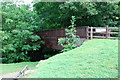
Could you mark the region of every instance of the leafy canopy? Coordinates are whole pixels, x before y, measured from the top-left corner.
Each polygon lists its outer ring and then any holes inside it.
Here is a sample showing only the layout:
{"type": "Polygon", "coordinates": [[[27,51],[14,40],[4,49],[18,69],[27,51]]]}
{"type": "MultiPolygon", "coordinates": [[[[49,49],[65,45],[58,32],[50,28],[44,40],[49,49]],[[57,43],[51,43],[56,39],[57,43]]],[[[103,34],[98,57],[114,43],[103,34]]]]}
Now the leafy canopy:
{"type": "Polygon", "coordinates": [[[78,26],[104,26],[108,25],[113,27],[116,26],[120,26],[119,23],[119,3],[115,2],[117,3],[103,2],[78,2],[80,3],[76,2],[58,2],[60,3],[56,2],[52,3],[53,2],[39,2],[35,4],[34,5],[34,9],[37,13],[38,14],[40,19],[42,19],[39,22],[42,27],[42,29],[60,28],[64,27],[68,27],[71,23],[69,22],[71,18],[71,16],[76,16],[76,20],[75,24],[78,26]]]}
{"type": "Polygon", "coordinates": [[[36,20],[37,14],[34,12],[30,10],[29,11],[29,6],[25,5],[22,5],[18,6],[12,3],[8,2],[3,2],[2,5],[2,17],[3,15],[2,22],[3,22],[2,27],[3,25],[2,31],[0,31],[0,43],[2,43],[2,48],[0,50],[2,51],[3,55],[2,54],[3,62],[11,63],[9,62],[11,62],[29,61],[31,57],[28,57],[28,52],[32,50],[37,50],[42,47],[39,45],[44,43],[39,36],[38,36],[34,34],[39,28],[37,25],[36,20]]]}

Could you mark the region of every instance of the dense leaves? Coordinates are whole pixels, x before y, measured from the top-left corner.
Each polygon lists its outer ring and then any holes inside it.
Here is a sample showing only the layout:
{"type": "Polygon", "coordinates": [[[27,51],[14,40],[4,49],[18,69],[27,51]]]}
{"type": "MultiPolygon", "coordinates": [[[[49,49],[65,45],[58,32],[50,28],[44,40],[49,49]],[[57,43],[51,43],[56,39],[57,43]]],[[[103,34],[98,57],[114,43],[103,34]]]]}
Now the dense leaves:
{"type": "Polygon", "coordinates": [[[120,26],[118,23],[119,23],[119,14],[118,9],[119,11],[118,7],[119,9],[119,3],[101,2],[97,3],[93,2],[61,2],[57,3],[57,2],[52,3],[51,1],[51,3],[49,2],[50,3],[44,2],[40,2],[35,4],[34,3],[34,8],[37,12],[37,13],[39,16],[39,18],[42,18],[40,22],[43,27],[43,29],[59,28],[64,27],[68,27],[70,24],[70,20],[71,16],[76,16],[76,25],[79,26],[103,26],[103,27],[107,25],[112,26],[112,27],[115,26],[120,26]]]}
{"type": "MultiPolygon", "coordinates": [[[[2,15],[2,31],[0,31],[0,43],[2,43],[2,48],[0,48],[0,51],[2,51],[3,55],[2,55],[4,63],[5,62],[12,62],[27,61],[29,60],[28,53],[30,51],[34,51],[38,50],[41,46],[39,45],[44,43],[39,36],[35,35],[35,32],[39,31],[37,30],[53,29],[58,28],[67,27],[71,24],[70,22],[71,16],[76,16],[76,23],[75,21],[76,26],[107,26],[105,25],[114,26],[120,26],[119,23],[120,23],[119,18],[120,13],[119,12],[120,9],[119,6],[120,3],[100,2],[102,3],[86,2],[53,2],[39,2],[34,4],[34,7],[30,7],[30,5],[23,5],[15,4],[11,2],[2,2],[2,11],[0,11],[0,15],[2,15]]],[[[69,30],[66,30],[66,32],[68,31],[69,33],[69,30]]]]}
{"type": "Polygon", "coordinates": [[[5,2],[3,3],[2,4],[2,11],[3,9],[2,13],[3,19],[2,17],[3,25],[2,31],[0,31],[0,41],[2,44],[2,49],[0,49],[2,51],[3,55],[2,54],[3,60],[3,62],[17,62],[24,61],[28,61],[31,59],[26,55],[28,55],[28,51],[34,50],[38,50],[41,46],[39,45],[45,43],[39,39],[42,39],[38,36],[33,33],[37,31],[39,27],[37,25],[36,20],[37,14],[30,10],[29,6],[25,5],[22,5],[18,6],[12,3],[5,2]]]}

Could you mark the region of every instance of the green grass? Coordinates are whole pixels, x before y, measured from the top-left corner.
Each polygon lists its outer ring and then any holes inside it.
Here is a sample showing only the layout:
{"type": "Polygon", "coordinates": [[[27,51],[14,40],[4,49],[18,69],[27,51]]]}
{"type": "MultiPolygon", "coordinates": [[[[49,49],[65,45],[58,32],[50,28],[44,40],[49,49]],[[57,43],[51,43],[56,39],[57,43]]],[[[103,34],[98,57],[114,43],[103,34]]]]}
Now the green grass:
{"type": "Polygon", "coordinates": [[[21,71],[27,64],[29,68],[30,69],[34,69],[36,64],[39,62],[20,62],[22,63],[18,63],[4,64],[0,64],[1,69],[0,70],[0,74],[5,74],[15,72],[21,71]]]}
{"type": "Polygon", "coordinates": [[[50,58],[45,61],[39,63],[40,66],[36,69],[35,70],[36,72],[32,74],[29,75],[28,78],[114,78],[118,76],[118,40],[99,39],[98,39],[94,39],[92,40],[86,41],[83,45],[77,48],[67,52],[56,55],[50,58]]]}

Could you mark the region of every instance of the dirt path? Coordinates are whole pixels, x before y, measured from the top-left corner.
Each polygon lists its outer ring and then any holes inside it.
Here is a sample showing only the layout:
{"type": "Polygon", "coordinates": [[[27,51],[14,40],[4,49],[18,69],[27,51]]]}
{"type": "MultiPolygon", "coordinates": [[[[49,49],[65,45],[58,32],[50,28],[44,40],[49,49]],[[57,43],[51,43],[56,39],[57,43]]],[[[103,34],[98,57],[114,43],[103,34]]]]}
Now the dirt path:
{"type": "MultiPolygon", "coordinates": [[[[16,78],[19,73],[20,72],[12,72],[14,73],[3,74],[5,75],[0,75],[0,78],[16,78]]],[[[30,74],[31,73],[36,72],[33,70],[27,70],[24,74],[24,76],[23,75],[20,77],[25,77],[26,76],[30,74]]]]}
{"type": "Polygon", "coordinates": [[[15,78],[19,72],[12,72],[14,73],[3,74],[5,75],[0,75],[0,77],[5,78],[15,78]]]}

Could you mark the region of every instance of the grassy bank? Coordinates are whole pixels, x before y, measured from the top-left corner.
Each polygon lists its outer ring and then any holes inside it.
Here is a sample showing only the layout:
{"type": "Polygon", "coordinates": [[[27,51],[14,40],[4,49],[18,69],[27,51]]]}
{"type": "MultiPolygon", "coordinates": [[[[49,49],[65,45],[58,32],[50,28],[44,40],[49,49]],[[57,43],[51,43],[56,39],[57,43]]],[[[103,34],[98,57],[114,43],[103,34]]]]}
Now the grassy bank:
{"type": "Polygon", "coordinates": [[[99,39],[98,39],[94,39],[92,40],[86,41],[83,45],[77,48],[67,52],[56,55],[46,60],[39,63],[39,67],[35,69],[36,71],[36,72],[30,75],[29,78],[113,78],[118,76],[118,40],[99,39]]]}

